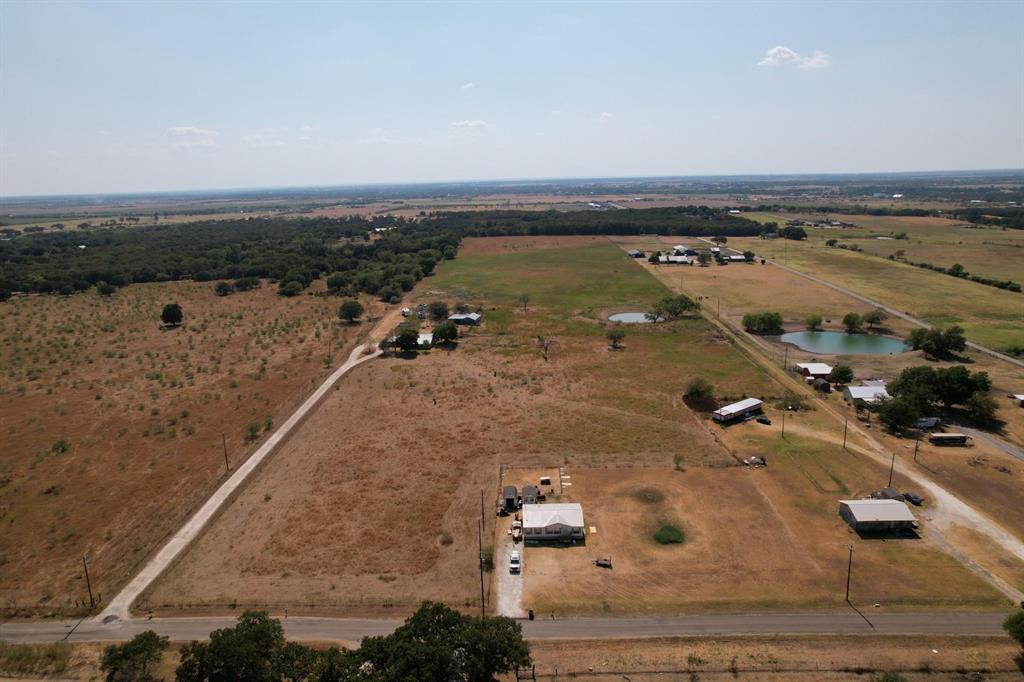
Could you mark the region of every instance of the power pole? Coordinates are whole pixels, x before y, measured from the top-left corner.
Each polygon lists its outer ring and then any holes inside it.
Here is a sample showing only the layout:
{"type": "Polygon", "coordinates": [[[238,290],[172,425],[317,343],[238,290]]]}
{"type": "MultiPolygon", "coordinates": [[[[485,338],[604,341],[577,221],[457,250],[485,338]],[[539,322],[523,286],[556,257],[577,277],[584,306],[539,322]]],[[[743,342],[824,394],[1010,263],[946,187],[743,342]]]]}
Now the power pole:
{"type": "Polygon", "coordinates": [[[88,570],[87,562],[85,554],[83,555],[82,560],[85,576],[87,583],[87,588],[89,596],[90,604],[90,608],[94,608],[94,599],[93,594],[91,588],[91,582],[88,570]]]}
{"type": "Polygon", "coordinates": [[[225,466],[226,473],[229,472],[229,468],[228,455],[226,443],[226,435],[222,432],[222,439],[223,451],[225,466]]]}
{"type": "Polygon", "coordinates": [[[481,520],[481,524],[483,524],[485,519],[484,510],[484,491],[481,489],[480,500],[481,520]]]}
{"type": "Polygon", "coordinates": [[[916,464],[917,460],[918,452],[921,438],[919,433],[916,440],[915,444],[914,455],[914,461],[916,464]]]}
{"type": "Polygon", "coordinates": [[[786,345],[784,351],[785,349],[784,362],[784,370],[788,370],[788,345],[786,345]]]}
{"type": "Polygon", "coordinates": [[[844,418],[844,427],[843,444],[843,448],[846,449],[847,445],[848,418],[844,418]]]}
{"type": "Polygon", "coordinates": [[[888,486],[886,487],[891,487],[894,467],[895,458],[896,454],[894,450],[892,457],[888,486]]]}
{"type": "Polygon", "coordinates": [[[785,409],[782,414],[782,431],[781,435],[783,439],[785,435],[785,420],[786,414],[785,409]]]}
{"type": "Polygon", "coordinates": [[[484,589],[482,539],[482,519],[478,526],[478,547],[479,549],[478,558],[480,581],[480,603],[481,619],[485,617],[484,589]]]}
{"type": "Polygon", "coordinates": [[[846,585],[846,595],[845,599],[848,604],[850,600],[850,590],[852,567],[852,545],[850,545],[849,550],[848,571],[846,585]]]}

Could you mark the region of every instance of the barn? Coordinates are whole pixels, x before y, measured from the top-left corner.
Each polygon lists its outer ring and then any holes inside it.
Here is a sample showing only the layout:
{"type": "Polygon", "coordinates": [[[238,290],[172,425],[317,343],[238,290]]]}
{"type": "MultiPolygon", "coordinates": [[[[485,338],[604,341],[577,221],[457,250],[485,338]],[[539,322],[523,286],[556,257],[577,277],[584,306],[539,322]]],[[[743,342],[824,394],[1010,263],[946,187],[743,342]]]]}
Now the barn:
{"type": "Polygon", "coordinates": [[[795,365],[796,371],[806,377],[816,378],[827,378],[832,371],[832,367],[824,363],[810,362],[812,363],[798,363],[795,365]]]}
{"type": "Polygon", "coordinates": [[[763,406],[763,401],[755,398],[747,398],[714,411],[712,414],[713,419],[720,422],[725,422],[740,418],[752,414],[761,410],[763,406]]]}
{"type": "Polygon", "coordinates": [[[581,505],[577,503],[558,503],[556,504],[524,504],[522,508],[524,539],[527,543],[546,542],[554,541],[558,542],[581,541],[584,537],[584,519],[581,505]]]}
{"type": "Polygon", "coordinates": [[[916,523],[913,515],[904,502],[893,499],[866,499],[862,500],[841,500],[839,504],[839,514],[856,532],[887,532],[911,529],[915,527],[916,523]]]}

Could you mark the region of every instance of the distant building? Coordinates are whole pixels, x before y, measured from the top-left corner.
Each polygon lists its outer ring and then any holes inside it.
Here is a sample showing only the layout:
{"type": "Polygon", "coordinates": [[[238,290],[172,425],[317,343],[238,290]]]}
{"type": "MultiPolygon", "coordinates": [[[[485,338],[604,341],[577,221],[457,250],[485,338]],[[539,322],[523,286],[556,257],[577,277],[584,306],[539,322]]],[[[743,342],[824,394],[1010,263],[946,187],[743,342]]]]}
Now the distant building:
{"type": "Polygon", "coordinates": [[[713,419],[720,422],[728,422],[757,412],[761,410],[763,406],[763,401],[755,398],[748,398],[715,410],[712,414],[713,419]]]}
{"type": "Polygon", "coordinates": [[[886,390],[884,382],[879,385],[848,386],[844,387],[842,392],[844,400],[852,404],[855,400],[861,400],[869,404],[872,404],[890,397],[886,390]]]}
{"type": "Polygon", "coordinates": [[[806,377],[817,378],[825,378],[831,373],[833,368],[829,365],[824,363],[815,363],[797,363],[795,366],[796,371],[806,377]]]}
{"type": "Polygon", "coordinates": [[[904,502],[893,499],[870,499],[866,500],[840,500],[839,505],[839,514],[856,532],[884,532],[913,529],[916,523],[913,515],[904,502]]]}
{"type": "Polygon", "coordinates": [[[574,540],[584,540],[584,519],[581,505],[577,503],[560,503],[558,504],[524,504],[522,511],[523,520],[524,540],[529,543],[552,541],[568,542],[574,540]]]}
{"type": "Polygon", "coordinates": [[[482,318],[482,315],[478,313],[459,313],[448,316],[448,320],[456,324],[471,325],[478,325],[482,318]]]}

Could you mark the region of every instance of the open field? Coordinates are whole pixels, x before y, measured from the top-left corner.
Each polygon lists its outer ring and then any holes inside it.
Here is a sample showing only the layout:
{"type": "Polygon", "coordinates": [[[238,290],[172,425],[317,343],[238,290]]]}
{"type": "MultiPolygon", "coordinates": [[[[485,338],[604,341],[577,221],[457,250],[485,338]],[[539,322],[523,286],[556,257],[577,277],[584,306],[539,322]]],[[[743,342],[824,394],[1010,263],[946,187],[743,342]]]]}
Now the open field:
{"type": "MultiPolygon", "coordinates": [[[[902,263],[841,249],[827,248],[823,244],[748,238],[731,239],[729,246],[741,250],[750,249],[761,255],[776,259],[791,267],[844,287],[935,325],[944,326],[959,324],[965,329],[970,340],[997,350],[1019,343],[1024,335],[1024,295],[926,270],[902,263]]],[[[1019,256],[1016,249],[1003,249],[1010,254],[1004,258],[1019,256]]]]}
{"type": "Polygon", "coordinates": [[[143,606],[170,609],[254,604],[372,613],[388,606],[406,612],[423,598],[443,599],[456,606],[472,605],[478,599],[475,529],[483,490],[489,534],[500,464],[603,467],[672,466],[677,455],[687,466],[734,464],[732,455],[680,401],[681,388],[697,371],[720,377],[724,390],[770,392],[772,387],[755,369],[736,377],[742,358],[699,318],[630,332],[626,352],[610,353],[596,309],[647,303],[665,294],[664,288],[607,244],[497,255],[466,255],[447,264],[413,292],[413,300],[486,301],[484,326],[467,331],[454,352],[436,349],[413,360],[390,358],[373,362],[354,371],[157,586],[143,606]],[[545,363],[534,341],[538,335],[556,335],[550,361],[545,363]],[[532,293],[527,311],[502,302],[515,300],[521,290],[532,293]],[[224,548],[229,547],[234,559],[225,567],[224,548]],[[659,367],[657,374],[644,376],[647,367],[659,367]],[[687,447],[664,447],[665,443],[687,443],[687,447]],[[621,286],[606,287],[609,276],[621,286]]]}
{"type": "Polygon", "coordinates": [[[94,595],[111,596],[167,534],[175,529],[224,476],[225,449],[232,465],[246,456],[265,433],[305,396],[314,381],[326,371],[329,348],[336,360],[361,327],[338,325],[335,299],[307,296],[285,299],[270,286],[225,297],[214,296],[212,284],[177,283],[133,285],[106,299],[93,295],[16,297],[0,308],[0,392],[6,404],[0,419],[5,445],[0,455],[0,607],[10,611],[69,611],[88,601],[81,559],[87,554],[94,595]],[[163,329],[158,318],[164,302],[181,302],[186,322],[178,329],[163,329]]]}

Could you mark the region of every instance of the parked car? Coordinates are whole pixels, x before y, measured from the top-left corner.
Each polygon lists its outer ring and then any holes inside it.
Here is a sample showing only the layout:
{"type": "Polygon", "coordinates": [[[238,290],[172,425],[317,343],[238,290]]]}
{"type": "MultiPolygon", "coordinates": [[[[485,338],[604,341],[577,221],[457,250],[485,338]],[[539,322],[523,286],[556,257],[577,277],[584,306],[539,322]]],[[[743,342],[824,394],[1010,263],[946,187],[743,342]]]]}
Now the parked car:
{"type": "Polygon", "coordinates": [[[509,568],[510,574],[518,574],[521,572],[522,564],[520,552],[515,550],[511,552],[509,560],[509,568]]]}
{"type": "Polygon", "coordinates": [[[756,421],[759,423],[766,425],[771,425],[771,419],[764,415],[760,415],[762,416],[757,417],[756,421]]]}
{"type": "Polygon", "coordinates": [[[904,491],[903,496],[905,500],[910,502],[916,506],[920,506],[923,502],[923,498],[913,493],[905,492],[904,491]]]}

